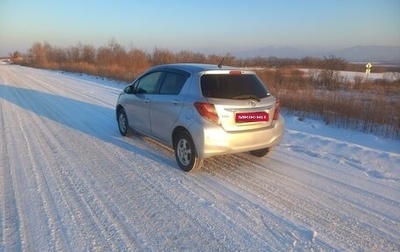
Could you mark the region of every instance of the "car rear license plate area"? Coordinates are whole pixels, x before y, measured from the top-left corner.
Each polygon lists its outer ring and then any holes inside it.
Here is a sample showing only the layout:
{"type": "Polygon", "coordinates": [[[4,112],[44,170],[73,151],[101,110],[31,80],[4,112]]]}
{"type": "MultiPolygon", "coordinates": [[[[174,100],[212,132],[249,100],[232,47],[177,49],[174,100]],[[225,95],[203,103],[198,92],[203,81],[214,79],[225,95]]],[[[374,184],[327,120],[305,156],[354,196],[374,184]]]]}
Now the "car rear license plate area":
{"type": "Polygon", "coordinates": [[[269,114],[266,112],[248,112],[244,113],[236,113],[235,117],[236,123],[240,123],[257,122],[268,122],[269,120],[269,114]]]}

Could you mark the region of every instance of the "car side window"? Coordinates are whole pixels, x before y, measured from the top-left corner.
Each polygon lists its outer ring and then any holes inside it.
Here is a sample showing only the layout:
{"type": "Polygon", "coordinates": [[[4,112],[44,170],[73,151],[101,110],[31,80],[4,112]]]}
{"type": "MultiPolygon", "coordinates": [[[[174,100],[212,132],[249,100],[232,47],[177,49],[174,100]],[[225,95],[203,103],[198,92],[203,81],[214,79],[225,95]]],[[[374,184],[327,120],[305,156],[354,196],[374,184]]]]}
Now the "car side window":
{"type": "Polygon", "coordinates": [[[167,72],[162,83],[159,94],[174,95],[175,95],[179,94],[184,84],[188,78],[189,75],[182,74],[173,72],[167,72]]]}
{"type": "Polygon", "coordinates": [[[156,92],[156,87],[160,78],[162,74],[162,72],[154,72],[144,76],[137,81],[134,85],[135,85],[134,90],[135,88],[136,93],[141,94],[152,94],[156,92]]]}

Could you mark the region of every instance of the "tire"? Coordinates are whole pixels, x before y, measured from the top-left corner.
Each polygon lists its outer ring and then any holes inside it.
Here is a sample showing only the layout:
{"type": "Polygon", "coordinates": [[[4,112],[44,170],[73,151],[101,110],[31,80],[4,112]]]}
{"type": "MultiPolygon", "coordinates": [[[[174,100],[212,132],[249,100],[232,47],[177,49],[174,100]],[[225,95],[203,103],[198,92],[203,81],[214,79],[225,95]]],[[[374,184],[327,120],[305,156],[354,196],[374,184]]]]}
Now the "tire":
{"type": "Polygon", "coordinates": [[[250,151],[250,154],[258,157],[262,157],[266,156],[271,153],[273,148],[262,148],[264,149],[253,150],[255,151],[250,151]]]}
{"type": "Polygon", "coordinates": [[[195,146],[193,140],[187,132],[183,132],[177,134],[174,139],[174,147],[175,157],[179,167],[186,172],[192,172],[200,168],[203,163],[203,159],[198,158],[196,152],[195,146]]]}
{"type": "Polygon", "coordinates": [[[122,108],[118,110],[117,117],[118,127],[121,135],[123,136],[127,136],[130,134],[130,130],[127,116],[125,110],[122,108]]]}

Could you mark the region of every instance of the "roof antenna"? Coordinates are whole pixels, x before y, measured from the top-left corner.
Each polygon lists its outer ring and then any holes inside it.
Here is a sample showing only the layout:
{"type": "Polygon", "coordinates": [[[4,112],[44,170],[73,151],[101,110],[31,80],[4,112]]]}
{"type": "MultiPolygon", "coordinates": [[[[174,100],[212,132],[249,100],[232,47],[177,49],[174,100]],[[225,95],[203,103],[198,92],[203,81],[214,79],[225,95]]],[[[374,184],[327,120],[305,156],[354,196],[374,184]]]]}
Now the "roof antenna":
{"type": "Polygon", "coordinates": [[[222,64],[225,58],[222,58],[221,62],[218,64],[218,66],[221,70],[222,67],[222,64]]]}

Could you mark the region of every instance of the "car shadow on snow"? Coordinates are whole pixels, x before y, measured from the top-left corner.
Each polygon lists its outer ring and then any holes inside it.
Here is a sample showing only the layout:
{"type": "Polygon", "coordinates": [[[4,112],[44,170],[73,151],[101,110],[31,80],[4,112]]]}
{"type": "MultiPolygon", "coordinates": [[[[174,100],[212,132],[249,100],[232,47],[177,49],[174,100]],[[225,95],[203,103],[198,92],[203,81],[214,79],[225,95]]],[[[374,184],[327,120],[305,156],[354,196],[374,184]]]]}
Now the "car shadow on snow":
{"type": "MultiPolygon", "coordinates": [[[[122,137],[119,133],[114,109],[90,103],[77,100],[56,94],[48,93],[36,90],[0,84],[0,98],[12,103],[28,111],[32,112],[41,117],[44,117],[58,123],[101,140],[107,142],[134,153],[148,158],[158,163],[169,166],[178,170],[174,160],[158,152],[150,152],[137,146],[131,144],[122,137]]],[[[136,135],[132,137],[140,139],[140,136],[136,135]]]]}

